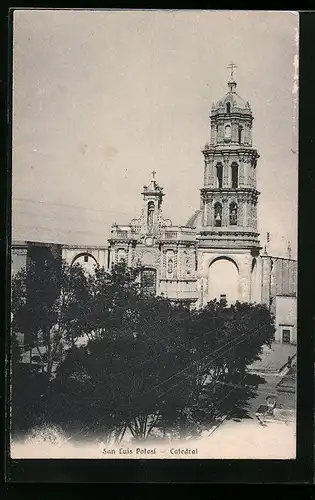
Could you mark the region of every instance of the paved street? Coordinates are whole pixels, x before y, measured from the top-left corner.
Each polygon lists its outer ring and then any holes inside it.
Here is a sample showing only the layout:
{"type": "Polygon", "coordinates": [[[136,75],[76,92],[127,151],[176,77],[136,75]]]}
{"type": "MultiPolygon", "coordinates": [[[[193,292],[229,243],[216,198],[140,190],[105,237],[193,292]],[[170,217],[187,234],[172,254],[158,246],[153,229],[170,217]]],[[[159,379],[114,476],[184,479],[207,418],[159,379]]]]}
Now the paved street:
{"type": "Polygon", "coordinates": [[[254,417],[256,412],[260,405],[266,404],[266,397],[269,395],[276,395],[277,401],[276,408],[287,409],[294,409],[296,397],[295,393],[296,383],[296,357],[295,359],[296,346],[277,344],[273,344],[272,349],[266,348],[261,357],[262,359],[251,366],[252,370],[261,380],[256,392],[256,396],[250,399],[248,402],[247,410],[250,416],[254,417]],[[293,359],[291,368],[285,365],[289,355],[293,359]]]}
{"type": "Polygon", "coordinates": [[[204,439],[208,444],[208,454],[213,458],[237,458],[244,459],[248,458],[265,459],[290,459],[295,458],[296,448],[296,424],[295,420],[284,423],[276,419],[272,422],[268,421],[265,426],[260,425],[255,415],[259,407],[266,404],[266,396],[276,394],[276,409],[295,410],[295,394],[291,391],[295,384],[296,369],[294,365],[292,368],[283,370],[281,374],[269,373],[261,374],[262,382],[258,385],[257,395],[248,401],[246,409],[248,414],[247,418],[235,419],[228,416],[209,436],[205,435],[204,439]],[[279,391],[279,383],[284,385],[285,391],[279,391]]]}
{"type": "Polygon", "coordinates": [[[247,402],[246,409],[248,413],[248,418],[235,419],[228,416],[209,436],[209,444],[213,458],[276,458],[294,458],[296,451],[295,421],[286,423],[278,421],[270,422],[264,427],[259,424],[255,414],[259,407],[266,404],[266,396],[271,395],[276,395],[276,408],[281,409],[295,410],[295,395],[294,390],[296,386],[296,374],[295,357],[292,367],[283,367],[289,355],[294,356],[295,346],[285,346],[281,352],[282,345],[274,345],[272,349],[265,349],[261,361],[256,363],[253,370],[261,379],[256,395],[247,402]]]}

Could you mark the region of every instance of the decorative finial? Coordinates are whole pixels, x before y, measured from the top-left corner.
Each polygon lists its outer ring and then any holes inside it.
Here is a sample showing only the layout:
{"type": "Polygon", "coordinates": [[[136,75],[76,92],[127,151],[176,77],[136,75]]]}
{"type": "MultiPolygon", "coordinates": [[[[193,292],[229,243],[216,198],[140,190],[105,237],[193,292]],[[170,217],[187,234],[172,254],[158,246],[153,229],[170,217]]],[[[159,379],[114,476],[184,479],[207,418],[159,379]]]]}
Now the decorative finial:
{"type": "Polygon", "coordinates": [[[154,171],[152,171],[152,180],[156,180],[155,179],[156,172],[154,171]]]}
{"type": "Polygon", "coordinates": [[[231,73],[230,82],[234,82],[234,69],[238,67],[235,63],[232,62],[226,67],[231,70],[231,73]]]}
{"type": "Polygon", "coordinates": [[[227,66],[228,70],[229,68],[231,73],[230,75],[230,79],[228,83],[229,89],[230,87],[230,92],[234,92],[232,91],[235,90],[237,84],[236,83],[234,79],[234,69],[238,67],[235,63],[232,62],[227,66]]]}
{"type": "Polygon", "coordinates": [[[288,241],[288,245],[287,249],[288,253],[288,258],[291,259],[291,245],[290,241],[288,241]]]}

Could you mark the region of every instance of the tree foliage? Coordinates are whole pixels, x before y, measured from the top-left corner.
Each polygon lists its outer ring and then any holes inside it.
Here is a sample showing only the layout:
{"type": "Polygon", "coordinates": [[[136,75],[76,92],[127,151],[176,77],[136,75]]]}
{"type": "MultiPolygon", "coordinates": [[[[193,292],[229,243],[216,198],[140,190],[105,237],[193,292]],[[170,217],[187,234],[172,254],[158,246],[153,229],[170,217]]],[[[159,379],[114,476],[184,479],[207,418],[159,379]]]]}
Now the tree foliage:
{"type": "Polygon", "coordinates": [[[73,346],[81,335],[85,334],[86,324],[86,304],[89,298],[88,280],[81,266],[77,265],[70,266],[64,262],[60,265],[56,262],[42,268],[31,262],[27,270],[23,269],[12,278],[12,333],[23,333],[26,340],[27,347],[35,349],[41,361],[42,368],[51,378],[54,365],[66,347],[73,346]]]}
{"type": "MultiPolygon", "coordinates": [[[[30,281],[33,287],[32,306],[20,297],[16,288],[15,325],[33,330],[35,342],[41,336],[51,353],[55,353],[57,342],[63,349],[63,356],[59,359],[55,377],[47,369],[49,390],[44,398],[45,418],[66,428],[101,430],[104,436],[122,440],[127,430],[135,439],[145,439],[154,434],[184,436],[197,433],[229,408],[243,406],[255,387],[246,374],[246,367],[260,355],[263,345],[271,343],[274,333],[274,320],[265,306],[238,302],[230,307],[223,301],[212,301],[204,309],[195,309],[181,303],[176,304],[165,298],[146,295],[139,279],[141,268],[131,269],[122,261],[109,273],[97,266],[94,274],[87,277],[79,266],[71,268],[63,264],[56,278],[56,286],[44,296],[42,283],[37,290],[35,281],[30,281]],[[88,339],[84,345],[76,346],[76,339],[84,335],[88,339]],[[34,319],[33,306],[38,314],[34,319]]],[[[24,291],[28,289],[30,277],[27,285],[20,275],[15,286],[24,291]]],[[[48,274],[43,282],[48,285],[50,278],[48,274]]]]}

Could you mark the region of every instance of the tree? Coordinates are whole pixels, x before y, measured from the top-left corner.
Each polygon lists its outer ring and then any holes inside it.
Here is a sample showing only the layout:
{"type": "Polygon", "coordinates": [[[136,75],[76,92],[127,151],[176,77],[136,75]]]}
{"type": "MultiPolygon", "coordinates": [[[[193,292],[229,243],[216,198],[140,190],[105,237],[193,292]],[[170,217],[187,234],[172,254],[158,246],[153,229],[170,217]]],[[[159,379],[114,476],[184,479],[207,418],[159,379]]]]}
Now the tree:
{"type": "Polygon", "coordinates": [[[248,398],[252,396],[255,385],[246,378],[246,366],[259,355],[263,344],[271,341],[274,331],[273,320],[266,307],[237,303],[229,307],[223,302],[212,301],[203,309],[193,310],[182,304],[173,304],[168,299],[146,295],[137,281],[138,272],[131,271],[122,263],[109,274],[98,268],[93,285],[94,289],[90,306],[91,320],[97,335],[91,336],[87,346],[71,349],[58,369],[55,384],[55,402],[51,406],[58,411],[56,418],[64,422],[80,414],[83,427],[100,426],[107,437],[114,436],[121,441],[127,429],[137,439],[146,439],[159,429],[164,435],[168,432],[182,437],[190,433],[197,433],[228,408],[245,405],[248,398]],[[57,406],[56,400],[63,402],[57,406]]]}
{"type": "Polygon", "coordinates": [[[41,361],[42,371],[47,373],[49,379],[51,378],[55,362],[59,359],[65,348],[74,345],[80,336],[84,335],[87,327],[86,316],[86,305],[89,301],[89,294],[88,280],[80,265],[70,266],[66,263],[51,262],[49,266],[39,267],[33,263],[26,269],[21,270],[12,280],[12,331],[23,333],[29,348],[35,348],[41,361]]]}
{"type": "MultiPolygon", "coordinates": [[[[15,325],[34,331],[34,343],[42,339],[53,364],[59,344],[64,354],[57,367],[53,381],[48,369],[46,380],[50,389],[45,401],[47,408],[45,418],[66,428],[77,425],[81,432],[85,429],[94,432],[101,430],[106,439],[113,437],[119,442],[128,430],[135,439],[147,439],[158,432],[163,435],[167,433],[181,437],[198,433],[219,415],[234,407],[245,406],[247,398],[252,397],[257,381],[249,380],[245,368],[260,355],[263,344],[270,343],[274,333],[273,317],[265,306],[239,303],[229,306],[223,301],[212,301],[204,309],[191,309],[185,304],[175,304],[166,298],[147,295],[139,279],[142,268],[130,269],[125,262],[119,262],[109,273],[97,266],[94,275],[86,276],[80,266],[71,268],[63,264],[57,274],[47,275],[38,290],[34,276],[15,282],[15,325]],[[85,333],[89,339],[86,345],[76,346],[76,340],[85,333]],[[26,290],[26,297],[17,290],[26,290]],[[43,300],[47,291],[47,301],[43,300]]],[[[40,396],[43,385],[35,392],[40,396]]]]}
{"type": "Polygon", "coordinates": [[[181,384],[180,391],[172,391],[174,383],[178,383],[184,376],[179,373],[189,364],[189,349],[179,344],[173,334],[180,321],[179,317],[183,312],[171,304],[168,300],[137,294],[133,303],[133,310],[127,314],[137,318],[133,323],[131,328],[125,324],[123,315],[119,325],[114,321],[103,335],[90,340],[86,347],[75,348],[69,351],[65,359],[58,368],[55,385],[56,401],[62,393],[63,404],[56,406],[53,402],[52,407],[59,411],[58,418],[65,420],[71,415],[79,414],[83,416],[84,424],[99,423],[106,435],[115,434],[117,440],[121,440],[127,428],[136,439],[146,439],[163,419],[169,406],[181,407],[185,405],[189,389],[189,383],[181,384]]]}
{"type": "Polygon", "coordinates": [[[122,328],[132,330],[134,322],[138,319],[132,313],[137,310],[136,304],[142,293],[140,282],[141,267],[128,268],[126,261],[121,261],[112,268],[111,272],[107,272],[104,267],[96,266],[94,274],[89,276],[88,281],[90,296],[85,308],[86,314],[86,329],[89,339],[103,336],[108,332],[114,334],[115,330],[119,331],[122,328]]]}
{"type": "Polygon", "coordinates": [[[257,385],[257,379],[254,384],[253,379],[246,375],[246,367],[261,355],[263,345],[269,345],[273,339],[275,330],[273,317],[268,309],[263,305],[250,304],[237,302],[229,307],[225,302],[212,301],[205,308],[198,311],[195,316],[195,337],[194,356],[198,363],[198,375],[195,382],[195,401],[193,413],[194,418],[201,423],[210,422],[217,416],[223,413],[229,408],[245,405],[248,398],[253,396],[253,390],[257,385]]]}

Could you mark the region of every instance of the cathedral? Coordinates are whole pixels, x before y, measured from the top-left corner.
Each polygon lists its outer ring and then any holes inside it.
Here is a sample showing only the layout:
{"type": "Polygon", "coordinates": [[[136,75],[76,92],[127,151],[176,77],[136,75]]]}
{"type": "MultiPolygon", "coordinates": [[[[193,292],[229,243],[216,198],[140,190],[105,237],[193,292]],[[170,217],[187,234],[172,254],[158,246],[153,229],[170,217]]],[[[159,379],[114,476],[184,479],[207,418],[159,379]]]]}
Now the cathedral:
{"type": "MultiPolygon", "coordinates": [[[[270,256],[260,243],[257,225],[257,208],[260,194],[256,184],[256,172],[259,167],[259,155],[253,144],[253,125],[254,119],[249,102],[244,100],[238,93],[232,67],[231,75],[225,95],[212,105],[208,141],[202,150],[204,165],[203,185],[200,190],[200,206],[184,225],[174,226],[171,220],[163,217],[163,199],[165,194],[153,171],[151,181],[142,188],[142,206],[137,217],[133,218],[128,225],[113,224],[108,245],[101,247],[81,247],[62,245],[61,256],[71,264],[78,262],[92,271],[94,264],[99,264],[109,270],[117,262],[124,259],[130,267],[139,264],[143,266],[142,281],[147,290],[175,301],[188,301],[196,307],[202,307],[213,299],[225,299],[229,304],[238,301],[265,303],[276,316],[276,340],[280,342],[296,343],[297,265],[295,260],[270,256]]],[[[27,244],[20,243],[12,246],[17,250],[26,251],[27,244]]]]}

